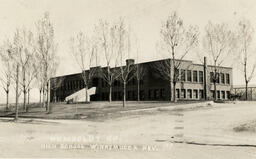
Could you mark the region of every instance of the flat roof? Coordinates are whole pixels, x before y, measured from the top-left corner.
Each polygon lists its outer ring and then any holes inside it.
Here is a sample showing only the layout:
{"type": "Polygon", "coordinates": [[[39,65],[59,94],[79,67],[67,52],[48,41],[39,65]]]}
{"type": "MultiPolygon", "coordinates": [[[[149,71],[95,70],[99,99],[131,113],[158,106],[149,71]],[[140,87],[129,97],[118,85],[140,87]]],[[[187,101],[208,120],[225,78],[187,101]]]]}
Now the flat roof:
{"type": "MultiPolygon", "coordinates": [[[[163,61],[170,60],[172,59],[170,58],[164,58],[166,59],[161,59],[149,61],[145,62],[137,63],[134,64],[146,64],[150,63],[163,61]]],[[[176,59],[176,61],[178,61],[191,62],[193,66],[194,65],[203,66],[203,64],[193,63],[193,61],[191,60],[184,60],[176,59]]],[[[81,73],[74,73],[72,74],[63,75],[52,77],[55,78],[67,76],[72,76],[80,74],[81,73]]],[[[232,67],[217,66],[217,67],[222,68],[228,69],[232,69],[232,67]]],[[[215,67],[212,65],[206,65],[209,67],[215,67]]],[[[101,66],[96,66],[91,68],[95,68],[99,67],[101,68],[101,66]]],[[[103,68],[107,68],[107,66],[103,66],[105,67],[102,67],[103,68]]],[[[110,67],[113,68],[118,68],[116,67],[110,67]]],[[[89,70],[84,70],[87,71],[89,70]]],[[[126,60],[128,60],[127,58],[126,60]]],[[[121,67],[120,65],[119,67],[121,67]]]]}

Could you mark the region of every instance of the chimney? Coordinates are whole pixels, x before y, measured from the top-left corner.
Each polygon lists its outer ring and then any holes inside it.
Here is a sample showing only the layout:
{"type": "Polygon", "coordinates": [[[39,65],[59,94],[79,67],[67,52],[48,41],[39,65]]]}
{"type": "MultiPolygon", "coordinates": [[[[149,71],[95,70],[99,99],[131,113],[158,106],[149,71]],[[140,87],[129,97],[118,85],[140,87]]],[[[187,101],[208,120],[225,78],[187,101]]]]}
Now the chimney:
{"type": "Polygon", "coordinates": [[[126,62],[126,66],[133,65],[135,64],[135,60],[133,59],[127,59],[126,62]]]}
{"type": "Polygon", "coordinates": [[[207,89],[207,83],[208,85],[207,81],[208,83],[207,77],[207,73],[208,75],[207,70],[207,59],[208,58],[204,57],[204,84],[203,82],[204,86],[204,99],[207,100],[207,94],[208,90],[207,89]]]}

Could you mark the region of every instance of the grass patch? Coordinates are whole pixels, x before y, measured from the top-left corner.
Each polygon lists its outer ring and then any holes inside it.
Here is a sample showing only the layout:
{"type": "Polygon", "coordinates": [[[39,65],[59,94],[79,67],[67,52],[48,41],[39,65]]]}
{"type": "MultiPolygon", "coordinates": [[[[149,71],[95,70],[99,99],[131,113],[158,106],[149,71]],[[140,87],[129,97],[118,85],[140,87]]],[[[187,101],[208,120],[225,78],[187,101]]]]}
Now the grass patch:
{"type": "MultiPolygon", "coordinates": [[[[142,113],[143,109],[154,108],[159,108],[159,111],[165,111],[164,109],[159,107],[165,107],[181,105],[195,103],[199,103],[202,101],[180,101],[176,103],[171,103],[167,101],[143,101],[139,102],[133,101],[128,101],[126,107],[122,107],[122,102],[118,101],[113,102],[92,102],[89,104],[79,103],[75,104],[57,103],[51,103],[52,110],[50,114],[46,114],[45,108],[37,104],[32,104],[28,106],[28,112],[21,110],[19,112],[19,117],[30,118],[55,119],[74,119],[97,120],[111,119],[120,117],[132,114],[148,114],[146,113],[142,113]],[[142,110],[138,112],[128,112],[132,110],[142,110]]],[[[14,117],[14,111],[7,114],[5,113],[1,116],[10,117],[14,117]]],[[[175,112],[176,111],[183,111],[183,108],[176,108],[175,112]]]]}

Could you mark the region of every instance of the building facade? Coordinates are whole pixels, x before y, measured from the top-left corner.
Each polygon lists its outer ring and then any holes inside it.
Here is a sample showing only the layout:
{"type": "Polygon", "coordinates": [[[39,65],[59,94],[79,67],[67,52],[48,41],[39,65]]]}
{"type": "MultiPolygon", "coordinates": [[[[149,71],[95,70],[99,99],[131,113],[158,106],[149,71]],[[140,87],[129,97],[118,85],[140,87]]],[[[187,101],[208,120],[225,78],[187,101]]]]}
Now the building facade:
{"type": "MultiPolygon", "coordinates": [[[[130,59],[125,62],[131,62],[133,66],[139,65],[140,68],[143,68],[143,75],[140,81],[140,86],[138,91],[138,83],[136,78],[132,78],[127,84],[126,97],[127,100],[137,100],[138,95],[136,94],[140,93],[140,100],[148,101],[153,100],[165,101],[169,100],[173,94],[172,90],[173,86],[169,79],[164,76],[169,76],[164,69],[169,68],[170,78],[174,71],[172,67],[172,59],[167,59],[142,63],[134,64],[134,60],[130,59]],[[170,64],[161,70],[158,64],[170,64]]],[[[204,64],[195,64],[191,61],[187,60],[178,61],[180,65],[179,68],[179,77],[176,87],[176,100],[196,100],[213,99],[214,97],[213,73],[214,67],[206,64],[206,58],[204,64]]],[[[51,101],[64,101],[66,97],[84,88],[85,86],[81,74],[74,74],[52,78],[51,81],[51,86],[56,85],[56,79],[61,80],[62,78],[60,86],[51,91],[51,101]]],[[[230,96],[230,92],[232,88],[232,68],[228,67],[218,67],[218,78],[216,86],[217,92],[216,91],[217,99],[228,100],[230,96]]],[[[88,85],[89,88],[96,87],[96,93],[90,96],[91,101],[107,101],[109,97],[109,86],[106,81],[101,78],[100,70],[93,77],[88,85]]],[[[123,100],[123,83],[117,79],[113,82],[112,89],[112,101],[123,100]]],[[[94,69],[107,69],[105,68],[95,67],[94,69]]],[[[118,67],[110,69],[119,69],[118,67]]],[[[90,71],[86,70],[87,74],[90,71]]]]}

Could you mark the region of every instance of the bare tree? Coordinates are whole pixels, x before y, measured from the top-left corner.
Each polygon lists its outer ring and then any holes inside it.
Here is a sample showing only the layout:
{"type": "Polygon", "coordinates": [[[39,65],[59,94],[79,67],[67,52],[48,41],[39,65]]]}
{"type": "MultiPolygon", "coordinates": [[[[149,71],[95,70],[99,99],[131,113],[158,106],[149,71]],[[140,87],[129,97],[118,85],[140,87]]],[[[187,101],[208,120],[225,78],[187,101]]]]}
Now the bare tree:
{"type": "Polygon", "coordinates": [[[6,40],[1,48],[0,54],[0,58],[2,63],[1,74],[0,80],[3,88],[6,94],[6,110],[9,110],[9,96],[11,81],[11,76],[13,73],[12,69],[13,63],[13,58],[12,45],[7,39],[7,42],[6,40]]]}
{"type": "Polygon", "coordinates": [[[137,62],[135,69],[135,76],[137,83],[137,101],[140,101],[140,97],[141,99],[140,94],[140,88],[141,80],[144,78],[146,69],[145,68],[142,64],[138,64],[137,62]]]}
{"type": "MultiPolygon", "coordinates": [[[[36,78],[35,76],[37,82],[36,83],[39,90],[39,102],[40,106],[43,106],[42,101],[42,94],[44,97],[45,91],[44,78],[43,74],[44,75],[43,71],[42,62],[40,59],[40,57],[38,58],[36,54],[35,61],[37,64],[36,69],[37,67],[38,72],[37,70],[36,76],[36,78]]],[[[44,101],[43,102],[44,104],[44,101]]]]}
{"type": "Polygon", "coordinates": [[[14,86],[15,90],[15,120],[18,120],[19,106],[19,96],[21,95],[20,82],[19,83],[20,76],[19,78],[20,70],[20,63],[19,56],[18,56],[20,53],[22,49],[21,50],[21,45],[19,44],[19,40],[16,38],[19,36],[15,35],[14,37],[13,46],[12,53],[13,51],[13,59],[14,61],[13,66],[13,70],[17,70],[11,74],[12,76],[12,78],[15,82],[15,88],[14,86]]]}
{"type": "MultiPolygon", "coordinates": [[[[57,51],[57,46],[55,42],[54,35],[54,28],[48,13],[45,13],[43,18],[39,20],[36,24],[37,30],[37,35],[36,39],[37,47],[37,55],[40,59],[42,65],[41,65],[43,72],[43,78],[44,84],[43,82],[44,88],[46,87],[47,97],[46,104],[47,102],[46,109],[47,113],[51,113],[50,102],[50,78],[54,76],[56,74],[56,70],[58,65],[58,59],[56,55],[57,51]]],[[[43,105],[45,105],[45,95],[43,95],[43,105]]]]}
{"type": "Polygon", "coordinates": [[[229,55],[231,55],[235,45],[235,37],[233,31],[229,28],[227,24],[221,23],[223,24],[214,24],[210,22],[209,22],[205,28],[205,34],[203,38],[203,48],[205,49],[208,56],[209,62],[212,66],[213,64],[213,73],[210,78],[211,78],[214,85],[214,100],[217,100],[216,89],[216,84],[219,80],[219,75],[221,71],[220,66],[222,66],[225,60],[227,60],[229,55]]]}
{"type": "Polygon", "coordinates": [[[34,46],[34,41],[32,32],[25,29],[17,29],[14,39],[15,46],[19,48],[19,50],[16,55],[20,66],[21,68],[21,79],[20,83],[23,94],[23,108],[26,112],[27,111],[27,107],[26,102],[27,92],[33,79],[35,78],[35,75],[37,72],[33,58],[34,58],[34,51],[35,53],[34,46]]]}
{"type": "Polygon", "coordinates": [[[256,61],[254,56],[253,55],[255,50],[252,50],[252,42],[254,34],[254,30],[250,23],[250,21],[244,19],[239,22],[238,27],[237,40],[237,44],[238,50],[237,48],[238,54],[238,68],[242,69],[243,75],[244,73],[245,87],[246,85],[245,94],[246,100],[248,100],[248,84],[254,76],[256,65],[256,61]]]}
{"type": "Polygon", "coordinates": [[[111,66],[117,66],[118,45],[118,39],[117,35],[118,29],[118,24],[111,24],[106,21],[105,22],[101,21],[100,20],[99,25],[97,28],[99,36],[99,41],[102,51],[103,51],[106,64],[106,68],[102,68],[101,71],[101,75],[103,80],[108,84],[109,88],[109,102],[113,101],[112,100],[112,86],[114,82],[119,76],[118,70],[117,72],[116,69],[111,69],[111,66]]]}
{"type": "Polygon", "coordinates": [[[166,50],[167,50],[171,59],[171,60],[168,64],[168,61],[163,63],[168,66],[167,67],[167,71],[165,67],[163,71],[163,72],[168,73],[170,74],[166,74],[166,75],[173,85],[173,91],[172,95],[173,97],[173,101],[176,102],[176,84],[178,80],[180,75],[179,72],[180,66],[181,68],[182,61],[187,54],[194,48],[197,46],[198,42],[198,34],[199,36],[198,27],[196,26],[190,26],[187,28],[184,26],[183,21],[177,14],[176,12],[173,12],[163,24],[161,30],[161,38],[166,50]]]}
{"type": "Polygon", "coordinates": [[[16,68],[16,83],[15,90],[16,94],[15,107],[15,119],[17,122],[18,118],[18,114],[19,110],[18,103],[18,99],[20,94],[19,91],[19,63],[17,63],[16,68]]]}
{"type": "Polygon", "coordinates": [[[38,73],[38,71],[39,69],[35,59],[34,54],[33,56],[30,62],[29,62],[27,70],[25,76],[26,74],[26,79],[27,79],[25,83],[25,87],[24,87],[27,94],[27,104],[30,104],[30,92],[32,88],[38,73]]]}
{"type": "Polygon", "coordinates": [[[136,45],[136,64],[137,62],[135,69],[135,73],[134,77],[136,78],[137,84],[137,101],[140,101],[140,84],[142,83],[140,83],[143,78],[144,78],[146,69],[143,64],[140,64],[138,63],[139,59],[139,51],[140,53],[139,48],[138,40],[136,37],[134,41],[136,43],[133,45],[136,45]]]}
{"type": "Polygon", "coordinates": [[[77,34],[76,38],[71,38],[71,52],[76,62],[80,68],[83,81],[85,85],[85,92],[86,102],[88,102],[88,86],[91,79],[95,74],[97,69],[91,69],[97,57],[97,44],[94,38],[85,37],[87,36],[83,33],[81,32],[77,34]],[[90,72],[89,73],[85,71],[87,70],[90,72]]]}
{"type": "Polygon", "coordinates": [[[131,54],[131,49],[130,32],[127,28],[123,20],[121,19],[120,19],[117,24],[116,27],[116,37],[117,43],[116,41],[117,49],[117,56],[120,73],[120,77],[119,78],[120,80],[123,84],[123,107],[125,107],[126,103],[126,86],[128,82],[132,79],[133,79],[136,74],[135,72],[136,68],[134,64],[134,61],[131,61],[131,59],[128,59],[130,52],[131,54]],[[126,64],[124,65],[122,63],[126,61],[126,64]]]}

